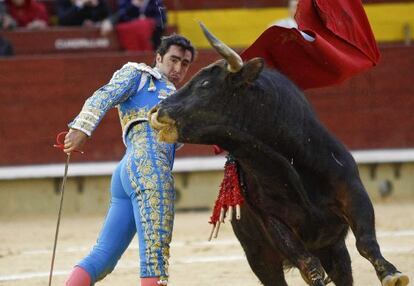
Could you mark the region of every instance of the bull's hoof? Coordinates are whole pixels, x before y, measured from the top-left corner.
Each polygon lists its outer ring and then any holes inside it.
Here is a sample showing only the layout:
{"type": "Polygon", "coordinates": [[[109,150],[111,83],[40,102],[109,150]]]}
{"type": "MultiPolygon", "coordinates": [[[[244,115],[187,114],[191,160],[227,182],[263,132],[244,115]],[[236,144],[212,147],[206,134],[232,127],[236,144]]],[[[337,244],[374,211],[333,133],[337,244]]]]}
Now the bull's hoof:
{"type": "Polygon", "coordinates": [[[320,266],[309,271],[308,276],[301,272],[300,270],[300,273],[302,277],[307,284],[311,286],[323,286],[327,285],[325,283],[326,277],[324,269],[319,265],[320,266]]]}
{"type": "Polygon", "coordinates": [[[325,276],[327,277],[324,279],[324,284],[326,285],[332,282],[331,278],[329,276],[325,276]]]}
{"type": "Polygon", "coordinates": [[[382,280],[382,286],[404,286],[408,285],[409,281],[409,280],[408,276],[399,272],[396,272],[396,273],[389,275],[385,276],[382,280]]]}

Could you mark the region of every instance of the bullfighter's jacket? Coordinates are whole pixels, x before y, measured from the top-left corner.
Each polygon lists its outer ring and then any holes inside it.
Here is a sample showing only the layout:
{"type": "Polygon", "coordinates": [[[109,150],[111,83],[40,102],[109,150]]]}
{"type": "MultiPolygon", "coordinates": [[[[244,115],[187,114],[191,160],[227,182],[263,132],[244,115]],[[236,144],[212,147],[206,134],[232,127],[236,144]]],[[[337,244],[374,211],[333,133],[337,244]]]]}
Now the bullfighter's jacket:
{"type": "Polygon", "coordinates": [[[85,103],[80,113],[69,125],[70,128],[76,129],[82,131],[90,136],[99,123],[110,108],[114,107],[118,108],[123,134],[123,140],[125,144],[125,135],[132,123],[139,121],[147,121],[147,115],[150,109],[160,101],[175,92],[175,87],[170,81],[155,68],[152,68],[142,63],[141,64],[129,62],[114,74],[110,82],[97,90],[85,103]]]}

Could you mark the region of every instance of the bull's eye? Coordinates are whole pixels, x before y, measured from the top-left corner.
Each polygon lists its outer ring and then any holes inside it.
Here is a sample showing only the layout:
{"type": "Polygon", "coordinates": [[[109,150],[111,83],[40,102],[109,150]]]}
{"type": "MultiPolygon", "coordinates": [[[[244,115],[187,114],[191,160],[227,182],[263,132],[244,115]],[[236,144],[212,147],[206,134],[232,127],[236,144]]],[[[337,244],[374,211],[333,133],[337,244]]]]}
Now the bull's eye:
{"type": "Polygon", "coordinates": [[[201,87],[207,87],[209,85],[209,81],[208,80],[204,80],[201,84],[201,87]]]}

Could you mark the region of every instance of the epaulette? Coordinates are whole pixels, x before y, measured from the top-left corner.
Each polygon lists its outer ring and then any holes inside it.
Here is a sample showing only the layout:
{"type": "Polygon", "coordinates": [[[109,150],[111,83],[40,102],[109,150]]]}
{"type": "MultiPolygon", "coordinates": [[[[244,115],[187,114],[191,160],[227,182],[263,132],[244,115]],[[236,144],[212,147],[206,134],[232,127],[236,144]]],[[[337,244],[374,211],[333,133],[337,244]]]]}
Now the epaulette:
{"type": "Polygon", "coordinates": [[[151,75],[157,79],[161,79],[162,75],[160,73],[144,63],[141,63],[129,62],[122,67],[125,67],[130,66],[135,68],[140,71],[145,72],[151,75]]]}

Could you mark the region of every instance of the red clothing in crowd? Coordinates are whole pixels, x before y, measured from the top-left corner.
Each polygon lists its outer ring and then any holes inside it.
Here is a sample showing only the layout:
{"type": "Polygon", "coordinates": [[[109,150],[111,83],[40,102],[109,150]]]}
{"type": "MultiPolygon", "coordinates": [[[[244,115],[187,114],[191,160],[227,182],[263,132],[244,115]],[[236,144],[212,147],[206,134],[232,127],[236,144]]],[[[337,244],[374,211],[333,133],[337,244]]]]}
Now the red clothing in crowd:
{"type": "Polygon", "coordinates": [[[5,0],[6,4],[8,8],[9,14],[16,20],[18,27],[25,27],[30,23],[35,20],[42,20],[48,23],[49,17],[46,8],[42,3],[38,3],[34,0],[25,0],[23,5],[19,6],[15,5],[11,0],[5,0]]]}

